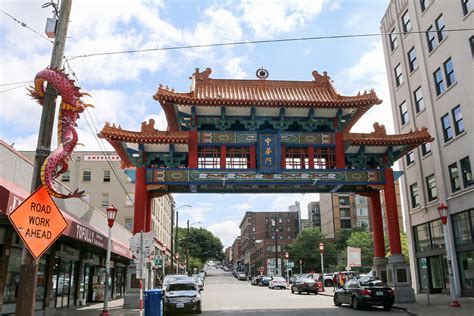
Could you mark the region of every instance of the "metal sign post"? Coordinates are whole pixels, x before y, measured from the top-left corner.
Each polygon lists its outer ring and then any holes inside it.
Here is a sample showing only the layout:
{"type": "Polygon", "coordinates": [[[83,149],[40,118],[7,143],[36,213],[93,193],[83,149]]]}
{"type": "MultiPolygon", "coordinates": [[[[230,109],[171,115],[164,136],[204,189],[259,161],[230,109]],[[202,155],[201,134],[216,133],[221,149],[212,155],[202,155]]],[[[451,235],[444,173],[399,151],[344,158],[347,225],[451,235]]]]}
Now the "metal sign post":
{"type": "Polygon", "coordinates": [[[143,247],[143,229],[140,233],[140,264],[139,262],[140,271],[140,316],[144,315],[143,314],[143,278],[145,269],[143,267],[144,260],[143,255],[144,254],[143,247]]]}

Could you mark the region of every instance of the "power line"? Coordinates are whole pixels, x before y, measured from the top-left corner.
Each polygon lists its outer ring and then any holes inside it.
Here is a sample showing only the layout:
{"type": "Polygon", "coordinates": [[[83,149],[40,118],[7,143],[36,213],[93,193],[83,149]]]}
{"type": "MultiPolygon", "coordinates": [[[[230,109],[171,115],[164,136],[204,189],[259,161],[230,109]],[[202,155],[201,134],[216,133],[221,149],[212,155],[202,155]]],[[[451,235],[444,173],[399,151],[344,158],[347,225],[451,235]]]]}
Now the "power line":
{"type": "MultiPolygon", "coordinates": [[[[111,163],[108,156],[109,156],[105,149],[105,145],[103,144],[103,140],[98,138],[97,135],[99,133],[96,125],[92,117],[91,112],[87,107],[85,113],[88,114],[93,126],[94,126],[95,132],[89,122],[86,115],[83,116],[88,126],[98,145],[100,150],[104,155],[108,164],[128,199],[132,203],[134,202],[118,175],[118,174],[114,167],[111,163]]],[[[65,62],[72,75],[77,83],[79,84],[79,81],[68,60],[65,61],[65,62]]]]}
{"type": "Polygon", "coordinates": [[[0,93],[3,93],[18,89],[26,86],[28,84],[22,84],[22,85],[15,87],[4,90],[1,90],[0,93]]]}
{"type": "Polygon", "coordinates": [[[36,34],[40,36],[52,44],[55,43],[52,41],[48,38],[42,34],[28,26],[26,23],[21,21],[10,14],[2,10],[0,10],[3,13],[12,19],[23,27],[27,28],[28,29],[36,34]]]}
{"type": "MultiPolygon", "coordinates": [[[[427,33],[427,31],[411,31],[409,32],[376,33],[355,34],[337,35],[291,38],[263,40],[243,41],[221,43],[203,44],[189,45],[155,48],[131,50],[119,51],[104,52],[85,54],[66,57],[66,60],[74,60],[74,59],[109,55],[128,54],[149,52],[158,51],[165,51],[186,49],[203,48],[215,47],[232,46],[254,44],[277,43],[286,42],[305,41],[329,39],[337,39],[350,38],[367,37],[395,35],[404,34],[402,35],[411,34],[427,33]]],[[[446,29],[442,32],[450,32],[473,31],[474,28],[463,28],[459,29],[446,29]]]]}
{"type": "Polygon", "coordinates": [[[0,86],[8,86],[12,85],[23,84],[31,83],[34,81],[32,80],[27,80],[29,81],[14,82],[10,83],[0,84],[0,86]]]}

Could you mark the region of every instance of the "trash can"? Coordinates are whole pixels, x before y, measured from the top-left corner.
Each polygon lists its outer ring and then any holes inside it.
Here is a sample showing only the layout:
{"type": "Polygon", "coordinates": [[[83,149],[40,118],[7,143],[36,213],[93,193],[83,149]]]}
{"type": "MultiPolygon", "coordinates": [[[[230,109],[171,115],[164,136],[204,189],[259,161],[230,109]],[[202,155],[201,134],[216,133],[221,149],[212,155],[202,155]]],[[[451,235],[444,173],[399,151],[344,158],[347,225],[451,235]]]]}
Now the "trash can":
{"type": "Polygon", "coordinates": [[[148,290],[144,291],[145,309],[144,308],[145,314],[144,312],[145,316],[163,316],[163,293],[164,293],[162,289],[151,289],[153,290],[148,290]]]}

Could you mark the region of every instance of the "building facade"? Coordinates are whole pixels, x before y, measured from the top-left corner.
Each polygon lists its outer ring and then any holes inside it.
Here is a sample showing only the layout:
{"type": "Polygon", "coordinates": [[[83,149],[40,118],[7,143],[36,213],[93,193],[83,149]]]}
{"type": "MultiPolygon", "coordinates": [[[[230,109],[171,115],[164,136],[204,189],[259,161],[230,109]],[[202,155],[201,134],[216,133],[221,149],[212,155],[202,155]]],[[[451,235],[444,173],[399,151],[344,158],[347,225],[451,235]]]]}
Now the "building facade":
{"type": "MultiPolygon", "coordinates": [[[[320,194],[321,229],[327,238],[335,238],[338,232],[344,229],[350,229],[355,227],[359,227],[369,231],[373,231],[371,198],[355,194],[344,194],[332,193],[330,194],[320,194]]],[[[395,186],[396,202],[399,226],[403,228],[403,222],[400,191],[399,181],[395,181],[395,186]]],[[[384,234],[388,234],[388,225],[386,213],[386,208],[384,195],[381,192],[380,196],[384,234]]]]}
{"type": "MultiPolygon", "coordinates": [[[[39,260],[35,310],[69,308],[103,301],[105,293],[105,267],[107,243],[107,219],[104,213],[81,199],[55,200],[69,226],[39,260]]],[[[33,167],[32,163],[27,157],[0,140],[0,314],[15,314],[18,286],[21,281],[20,276],[23,243],[8,219],[7,215],[18,207],[30,194],[33,167]]],[[[128,243],[131,233],[118,223],[115,223],[112,230],[111,277],[110,298],[125,297],[127,266],[132,257],[128,243]]],[[[67,188],[61,187],[64,193],[67,188]]]]}
{"type": "Polygon", "coordinates": [[[241,269],[253,275],[259,274],[262,267],[263,273],[269,275],[283,275],[285,270],[283,265],[285,253],[288,245],[297,237],[300,231],[299,211],[295,208],[289,208],[289,212],[246,212],[240,224],[241,234],[238,238],[241,242],[241,269]]]}
{"type": "Polygon", "coordinates": [[[321,211],[319,201],[313,201],[308,204],[308,218],[310,225],[310,227],[320,228],[321,230],[321,211]]]}
{"type": "Polygon", "coordinates": [[[474,159],[474,112],[473,103],[474,95],[472,62],[474,54],[474,39],[472,31],[453,32],[449,30],[471,28],[474,23],[473,1],[423,1],[391,0],[381,23],[381,32],[389,34],[383,37],[383,43],[395,128],[400,133],[415,129],[420,126],[426,126],[434,140],[407,153],[400,163],[405,175],[402,180],[403,194],[407,232],[410,243],[410,257],[416,292],[449,292],[452,285],[457,295],[474,296],[474,184],[472,176],[472,166],[474,159]],[[437,207],[442,203],[449,208],[449,218],[446,228],[442,225],[437,207]],[[450,283],[446,248],[450,248],[454,285],[450,283]]]}

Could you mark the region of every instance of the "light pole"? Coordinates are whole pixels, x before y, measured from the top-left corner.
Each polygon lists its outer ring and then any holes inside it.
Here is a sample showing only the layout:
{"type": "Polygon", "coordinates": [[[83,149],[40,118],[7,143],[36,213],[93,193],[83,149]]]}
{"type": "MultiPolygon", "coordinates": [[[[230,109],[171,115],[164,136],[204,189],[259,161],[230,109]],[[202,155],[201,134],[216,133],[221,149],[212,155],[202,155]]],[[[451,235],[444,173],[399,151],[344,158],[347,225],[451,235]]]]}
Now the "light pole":
{"type": "Polygon", "coordinates": [[[110,268],[111,246],[111,240],[112,230],[118,210],[112,205],[106,209],[107,218],[109,230],[108,228],[108,241],[106,261],[105,285],[105,293],[103,310],[100,316],[110,316],[108,309],[109,284],[110,268]]]}
{"type": "MultiPolygon", "coordinates": [[[[173,224],[174,214],[172,214],[171,231],[172,229],[171,238],[171,270],[173,274],[174,269],[175,251],[177,254],[178,246],[178,217],[179,213],[178,210],[184,207],[193,207],[190,205],[183,205],[173,209],[176,213],[176,220],[175,227],[174,229],[173,224]],[[173,241],[174,238],[174,243],[173,241]]],[[[178,267],[179,266],[179,262],[177,262],[178,267]]]]}
{"type": "Polygon", "coordinates": [[[324,263],[323,259],[324,247],[324,243],[322,242],[320,242],[319,246],[321,261],[321,273],[322,289],[324,292],[324,263]]]}
{"type": "Polygon", "coordinates": [[[289,253],[287,252],[285,252],[286,266],[287,282],[289,285],[289,253]]]}
{"type": "Polygon", "coordinates": [[[459,307],[461,306],[457,299],[456,291],[455,282],[453,274],[452,261],[452,256],[451,249],[448,242],[448,234],[451,234],[450,228],[451,228],[449,212],[448,211],[448,206],[443,203],[441,203],[438,208],[439,213],[441,221],[443,225],[443,229],[445,242],[446,253],[450,285],[450,292],[452,300],[450,307],[459,307]]]}
{"type": "Polygon", "coordinates": [[[197,222],[190,224],[188,218],[187,223],[186,240],[186,250],[185,269],[185,273],[189,273],[189,234],[190,226],[194,225],[195,224],[201,224],[201,222],[197,222]]]}

